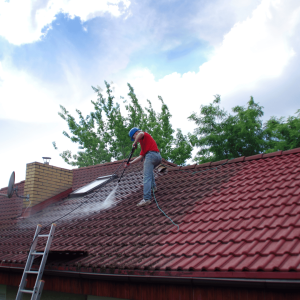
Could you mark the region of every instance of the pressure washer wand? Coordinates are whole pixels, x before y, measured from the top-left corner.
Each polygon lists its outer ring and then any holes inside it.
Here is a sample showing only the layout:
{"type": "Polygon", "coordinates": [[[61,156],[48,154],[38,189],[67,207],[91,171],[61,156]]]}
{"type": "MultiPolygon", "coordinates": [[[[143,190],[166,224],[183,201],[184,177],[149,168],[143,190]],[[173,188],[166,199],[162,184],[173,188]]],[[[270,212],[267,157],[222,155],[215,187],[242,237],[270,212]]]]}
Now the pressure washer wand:
{"type": "MultiPolygon", "coordinates": [[[[127,161],[127,164],[129,164],[129,162],[136,148],[137,147],[133,147],[129,157],[127,161]]],[[[124,173],[125,169],[125,166],[124,169],[118,181],[118,183],[119,183],[124,173]]]]}

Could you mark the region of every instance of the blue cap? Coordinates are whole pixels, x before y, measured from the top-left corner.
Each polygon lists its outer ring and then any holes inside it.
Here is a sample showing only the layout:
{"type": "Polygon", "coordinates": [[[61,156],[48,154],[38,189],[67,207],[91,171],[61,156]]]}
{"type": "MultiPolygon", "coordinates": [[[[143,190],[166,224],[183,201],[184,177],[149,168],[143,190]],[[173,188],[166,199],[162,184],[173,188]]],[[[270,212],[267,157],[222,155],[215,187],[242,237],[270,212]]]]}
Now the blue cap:
{"type": "Polygon", "coordinates": [[[131,139],[131,141],[134,141],[133,136],[136,132],[140,130],[141,129],[135,127],[133,128],[129,131],[129,135],[131,139]]]}

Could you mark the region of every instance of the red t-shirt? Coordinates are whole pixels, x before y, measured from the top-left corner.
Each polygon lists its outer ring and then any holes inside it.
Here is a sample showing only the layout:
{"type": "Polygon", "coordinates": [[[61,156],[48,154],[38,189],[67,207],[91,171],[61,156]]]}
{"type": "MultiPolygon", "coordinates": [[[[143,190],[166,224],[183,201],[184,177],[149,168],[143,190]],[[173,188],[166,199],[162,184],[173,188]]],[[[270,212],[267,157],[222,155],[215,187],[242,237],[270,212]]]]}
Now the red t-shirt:
{"type": "Polygon", "coordinates": [[[155,141],[149,133],[144,132],[144,137],[140,140],[139,141],[141,146],[141,150],[140,155],[145,156],[148,151],[152,151],[159,152],[159,150],[155,141]]]}

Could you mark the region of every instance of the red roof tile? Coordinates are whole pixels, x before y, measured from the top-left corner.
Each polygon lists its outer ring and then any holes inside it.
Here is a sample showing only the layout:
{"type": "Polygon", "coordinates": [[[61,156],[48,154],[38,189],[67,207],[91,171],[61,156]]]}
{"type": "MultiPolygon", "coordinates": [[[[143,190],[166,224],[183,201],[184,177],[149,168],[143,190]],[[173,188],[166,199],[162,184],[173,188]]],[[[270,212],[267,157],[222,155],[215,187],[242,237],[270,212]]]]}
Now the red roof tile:
{"type": "MultiPolygon", "coordinates": [[[[155,196],[161,208],[180,226],[179,231],[158,209],[154,201],[150,206],[139,208],[135,204],[142,199],[142,164],[135,165],[126,171],[116,193],[117,202],[110,208],[102,207],[104,201],[118,181],[113,181],[84,197],[65,199],[24,220],[4,220],[4,225],[0,231],[0,260],[4,263],[24,263],[37,223],[46,224],[64,215],[81,203],[86,202],[78,209],[59,221],[51,248],[52,251],[85,251],[89,255],[72,260],[74,266],[107,268],[153,270],[184,270],[188,271],[257,272],[275,272],[285,278],[287,272],[300,272],[300,149],[284,152],[280,152],[206,164],[179,168],[165,162],[168,167],[168,173],[157,173],[158,191],[155,196]]],[[[74,170],[73,190],[93,181],[97,177],[112,174],[121,163],[116,162],[74,170]]],[[[4,211],[10,211],[11,216],[17,216],[18,204],[10,204],[1,198],[4,211]]],[[[55,261],[50,262],[55,265],[55,261]]]]}
{"type": "MultiPolygon", "coordinates": [[[[22,213],[23,203],[23,199],[17,197],[14,192],[12,198],[8,198],[4,196],[0,196],[0,229],[8,226],[16,222],[16,218],[18,218],[22,213]]],[[[18,188],[18,193],[23,196],[25,181],[22,181],[14,185],[18,188]]],[[[7,188],[4,188],[0,190],[1,195],[2,194],[7,194],[7,188]]]]}

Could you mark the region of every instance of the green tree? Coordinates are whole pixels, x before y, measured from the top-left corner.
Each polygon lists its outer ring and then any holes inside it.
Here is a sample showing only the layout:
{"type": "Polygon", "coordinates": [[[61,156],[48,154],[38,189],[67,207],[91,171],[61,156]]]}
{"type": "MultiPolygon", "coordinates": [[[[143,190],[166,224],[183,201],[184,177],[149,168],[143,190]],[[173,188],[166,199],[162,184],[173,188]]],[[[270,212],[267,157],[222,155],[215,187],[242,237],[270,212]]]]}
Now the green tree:
{"type": "Polygon", "coordinates": [[[200,115],[193,113],[188,119],[194,121],[198,127],[195,130],[193,135],[190,135],[190,140],[194,146],[200,147],[194,160],[200,163],[211,161],[216,161],[225,159],[229,159],[241,156],[249,156],[263,152],[266,148],[265,134],[262,122],[263,111],[261,106],[254,102],[253,97],[251,97],[246,108],[242,106],[235,106],[232,110],[235,114],[230,114],[220,107],[220,96],[216,95],[212,103],[208,105],[202,105],[200,108],[200,115]]]}
{"type": "MultiPolygon", "coordinates": [[[[148,100],[148,107],[144,108],[140,105],[132,86],[128,84],[129,91],[128,95],[130,100],[124,101],[127,114],[123,115],[120,108],[120,104],[116,102],[112,92],[111,85],[106,82],[105,83],[107,97],[104,96],[100,87],[92,87],[97,95],[97,101],[91,101],[94,109],[90,114],[84,117],[80,111],[76,110],[79,119],[79,123],[62,105],[59,114],[67,123],[70,131],[70,134],[65,131],[62,133],[73,142],[78,144],[80,151],[76,154],[72,154],[70,150],[63,151],[60,155],[67,164],[80,167],[98,164],[126,158],[131,150],[132,144],[128,135],[130,128],[134,127],[138,127],[151,134],[156,141],[161,152],[163,158],[180,165],[184,164],[187,159],[191,158],[192,147],[187,136],[183,135],[179,128],[176,134],[170,122],[171,115],[167,106],[159,95],[158,99],[161,103],[161,111],[157,112],[152,108],[152,103],[148,100]]],[[[55,141],[53,146],[57,149],[55,141]]]]}
{"type": "Polygon", "coordinates": [[[268,153],[280,150],[287,150],[300,147],[300,109],[296,111],[296,116],[291,116],[287,118],[282,117],[280,118],[272,117],[266,122],[265,127],[265,132],[267,137],[268,145],[269,150],[265,151],[268,153]]]}

